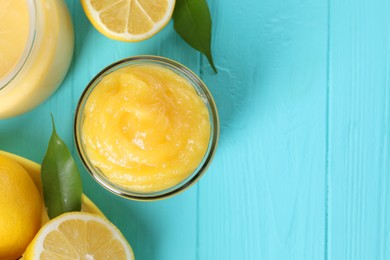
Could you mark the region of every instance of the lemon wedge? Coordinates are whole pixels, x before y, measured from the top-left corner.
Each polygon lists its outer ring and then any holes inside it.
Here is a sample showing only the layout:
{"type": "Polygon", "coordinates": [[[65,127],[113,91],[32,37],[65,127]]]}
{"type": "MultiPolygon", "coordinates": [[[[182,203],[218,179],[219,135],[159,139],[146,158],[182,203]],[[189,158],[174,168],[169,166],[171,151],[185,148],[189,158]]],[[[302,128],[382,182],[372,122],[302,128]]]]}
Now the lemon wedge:
{"type": "Polygon", "coordinates": [[[48,222],[38,233],[28,247],[24,257],[27,260],[62,259],[66,260],[79,259],[93,259],[97,260],[104,259],[129,260],[134,260],[133,252],[130,246],[119,230],[110,222],[104,218],[94,214],[82,212],[71,212],[60,215],[48,222]]]}
{"type": "Polygon", "coordinates": [[[108,37],[117,40],[129,42],[141,41],[151,37],[162,29],[170,20],[175,6],[175,0],[81,0],[82,7],[88,18],[93,25],[99,32],[108,37]]]}

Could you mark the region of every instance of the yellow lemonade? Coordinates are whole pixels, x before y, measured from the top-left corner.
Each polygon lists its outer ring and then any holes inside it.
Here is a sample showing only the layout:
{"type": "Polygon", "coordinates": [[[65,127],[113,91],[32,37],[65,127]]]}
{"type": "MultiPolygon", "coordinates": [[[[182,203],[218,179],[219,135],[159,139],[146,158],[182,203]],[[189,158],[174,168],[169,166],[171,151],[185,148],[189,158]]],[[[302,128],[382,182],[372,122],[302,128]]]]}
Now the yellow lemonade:
{"type": "Polygon", "coordinates": [[[52,94],[62,81],[69,67],[72,58],[74,41],[73,28],[67,8],[62,0],[1,0],[0,7],[0,119],[15,116],[30,110],[42,102],[52,94]]]}
{"type": "Polygon", "coordinates": [[[211,115],[205,102],[195,89],[190,81],[168,68],[158,65],[141,63],[129,66],[121,67],[104,76],[91,91],[82,110],[82,122],[80,128],[82,146],[89,161],[111,182],[133,192],[142,193],[151,193],[167,190],[182,182],[193,173],[201,164],[208,150],[212,136],[211,115]]]}

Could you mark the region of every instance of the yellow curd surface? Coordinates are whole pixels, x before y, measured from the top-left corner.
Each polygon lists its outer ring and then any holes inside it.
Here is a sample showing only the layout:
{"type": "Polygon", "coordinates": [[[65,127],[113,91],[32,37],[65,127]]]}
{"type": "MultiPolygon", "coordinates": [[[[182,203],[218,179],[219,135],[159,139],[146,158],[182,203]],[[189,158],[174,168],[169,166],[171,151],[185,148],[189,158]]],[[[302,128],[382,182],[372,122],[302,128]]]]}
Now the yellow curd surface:
{"type": "Polygon", "coordinates": [[[26,0],[18,0],[6,1],[2,0],[0,3],[0,16],[1,20],[0,25],[0,80],[14,68],[21,57],[25,49],[29,34],[29,12],[26,0]]]}
{"type": "Polygon", "coordinates": [[[69,13],[63,0],[0,0],[0,99],[0,119],[15,116],[30,110],[42,102],[54,92],[65,76],[72,58],[74,41],[73,28],[69,13]],[[9,77],[16,71],[12,71],[17,63],[22,64],[15,76],[9,77]]]}
{"type": "Polygon", "coordinates": [[[104,77],[98,84],[89,96],[84,109],[84,121],[82,127],[82,140],[89,160],[112,182],[133,191],[146,193],[161,191],[172,187],[186,179],[199,165],[207,151],[210,137],[210,122],[208,109],[189,81],[168,69],[155,65],[143,65],[139,64],[119,69],[104,77]]]}

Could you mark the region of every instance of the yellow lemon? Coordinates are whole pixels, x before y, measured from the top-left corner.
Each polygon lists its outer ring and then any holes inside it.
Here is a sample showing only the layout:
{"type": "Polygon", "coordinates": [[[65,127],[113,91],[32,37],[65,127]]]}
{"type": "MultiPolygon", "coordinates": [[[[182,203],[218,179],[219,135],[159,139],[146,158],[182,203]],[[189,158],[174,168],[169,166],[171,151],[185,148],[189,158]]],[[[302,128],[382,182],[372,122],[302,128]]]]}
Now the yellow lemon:
{"type": "MultiPolygon", "coordinates": [[[[37,187],[40,193],[42,192],[41,176],[41,166],[38,164],[23,157],[10,153],[0,150],[0,156],[5,156],[15,161],[21,165],[25,169],[32,179],[37,187]]],[[[100,210],[86,195],[82,194],[81,201],[81,211],[96,214],[105,217],[103,213],[100,210]]],[[[46,209],[42,207],[42,225],[49,221],[49,217],[48,217],[46,209]]],[[[45,204],[42,199],[42,205],[45,204]]]]}
{"type": "Polygon", "coordinates": [[[149,38],[161,30],[169,21],[173,12],[175,4],[175,0],[118,0],[114,1],[110,0],[81,0],[82,7],[88,18],[93,25],[99,32],[108,37],[116,40],[133,42],[136,41],[140,41],[149,38]]]}
{"type": "Polygon", "coordinates": [[[61,215],[53,219],[46,224],[42,228],[28,247],[24,257],[27,260],[62,259],[66,260],[87,259],[104,260],[102,259],[130,260],[134,259],[134,255],[130,246],[119,230],[111,223],[106,219],[98,215],[82,212],[69,212],[61,215]]]}
{"type": "Polygon", "coordinates": [[[11,259],[14,260],[21,256],[28,245],[38,231],[41,226],[42,206],[42,199],[38,190],[30,176],[23,167],[14,160],[1,154],[0,157],[0,243],[0,259],[5,260],[11,259]]]}

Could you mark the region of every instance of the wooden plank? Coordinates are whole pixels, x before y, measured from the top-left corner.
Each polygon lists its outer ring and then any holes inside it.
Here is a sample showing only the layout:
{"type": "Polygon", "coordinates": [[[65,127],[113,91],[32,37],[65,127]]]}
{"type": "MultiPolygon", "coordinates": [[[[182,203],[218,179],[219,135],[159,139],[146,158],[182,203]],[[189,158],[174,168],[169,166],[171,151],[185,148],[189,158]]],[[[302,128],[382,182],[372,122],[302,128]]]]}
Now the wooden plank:
{"type": "Polygon", "coordinates": [[[222,127],[220,145],[212,167],[200,182],[199,190],[198,259],[323,259],[325,255],[325,184],[326,110],[327,16],[327,1],[262,1],[249,0],[245,1],[210,1],[214,23],[213,49],[219,73],[214,76],[207,62],[203,58],[202,75],[215,96],[220,112],[222,127]]]}
{"type": "MultiPolygon", "coordinates": [[[[67,3],[71,12],[75,29],[75,50],[73,62],[66,79],[57,92],[40,107],[22,116],[0,122],[0,149],[15,153],[38,162],[42,161],[51,132],[50,111],[54,115],[58,132],[71,149],[75,158],[77,157],[73,140],[73,120],[75,108],[80,95],[93,76],[106,66],[115,61],[134,55],[147,54],[162,55],[176,60],[186,65],[195,71],[199,71],[199,54],[184,43],[175,33],[171,23],[161,32],[149,40],[138,43],[124,43],[108,39],[97,32],[88,21],[82,9],[79,1],[68,0],[67,3]]],[[[197,191],[195,187],[176,197],[168,200],[150,203],[133,202],[114,196],[95,183],[85,170],[82,170],[84,192],[95,202],[111,221],[118,226],[133,247],[137,259],[196,259],[196,229],[197,191]]]]}
{"type": "Polygon", "coordinates": [[[389,149],[390,115],[389,111],[390,97],[390,2],[385,0],[365,1],[336,1],[332,0],[330,16],[330,69],[329,110],[330,114],[329,167],[329,259],[390,259],[389,238],[390,223],[388,219],[390,215],[389,198],[390,179],[389,174],[390,170],[389,149]]]}
{"type": "MultiPolygon", "coordinates": [[[[158,202],[146,203],[129,201],[113,196],[94,183],[88,175],[83,174],[86,193],[101,207],[110,220],[118,226],[132,245],[137,259],[196,259],[196,209],[197,189],[193,188],[185,193],[174,198],[158,202]]],[[[188,46],[175,34],[171,23],[161,32],[149,40],[138,43],[124,43],[110,40],[98,33],[88,22],[79,4],[74,3],[75,27],[82,28],[82,32],[76,32],[77,41],[76,56],[81,58],[75,60],[75,67],[73,76],[74,100],[77,100],[87,83],[95,74],[106,66],[113,62],[130,56],[144,54],[159,55],[171,58],[183,63],[196,71],[199,70],[199,63],[198,54],[188,46]]]]}

